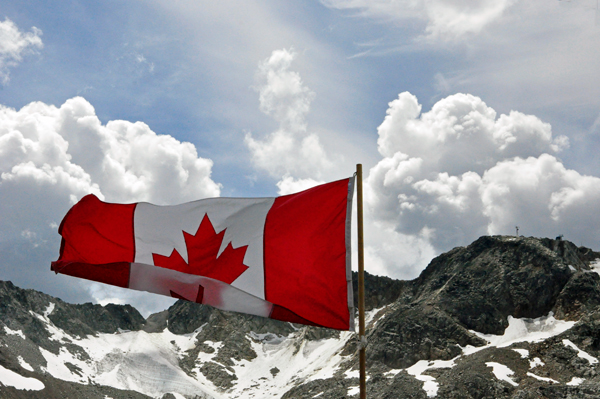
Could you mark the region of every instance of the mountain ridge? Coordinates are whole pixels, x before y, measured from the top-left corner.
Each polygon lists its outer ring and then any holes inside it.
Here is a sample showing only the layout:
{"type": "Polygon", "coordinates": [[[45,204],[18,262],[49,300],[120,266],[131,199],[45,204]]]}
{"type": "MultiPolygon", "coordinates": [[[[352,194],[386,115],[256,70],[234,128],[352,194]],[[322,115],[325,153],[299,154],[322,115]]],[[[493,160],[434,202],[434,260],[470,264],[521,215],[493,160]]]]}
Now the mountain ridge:
{"type": "MultiPolygon", "coordinates": [[[[416,279],[407,281],[365,274],[366,306],[368,312],[367,349],[369,397],[393,398],[401,392],[403,397],[474,398],[600,397],[597,358],[600,354],[600,276],[594,272],[600,253],[564,240],[507,236],[485,236],[464,247],[458,247],[436,257],[416,279]],[[548,334],[542,341],[509,341],[509,335],[548,334]],[[507,368],[513,377],[501,374],[499,365],[507,368]]],[[[352,333],[283,323],[254,316],[230,313],[180,300],[166,310],[144,318],[129,305],[73,305],[33,290],[25,290],[0,280],[0,365],[11,372],[44,382],[45,388],[39,391],[17,389],[0,382],[0,397],[55,397],[106,398],[234,398],[238,397],[333,398],[357,397],[356,340],[352,333]],[[165,382],[146,368],[170,376],[165,382]],[[152,379],[147,385],[135,379],[152,379]],[[96,349],[97,342],[106,347],[101,351],[96,349]]]]}

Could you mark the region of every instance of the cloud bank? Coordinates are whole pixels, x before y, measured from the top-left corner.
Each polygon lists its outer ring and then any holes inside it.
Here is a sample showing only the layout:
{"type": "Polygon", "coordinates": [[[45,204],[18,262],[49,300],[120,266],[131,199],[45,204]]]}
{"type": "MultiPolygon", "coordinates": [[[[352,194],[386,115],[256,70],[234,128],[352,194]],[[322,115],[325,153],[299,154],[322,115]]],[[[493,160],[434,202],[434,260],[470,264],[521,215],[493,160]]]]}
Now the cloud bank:
{"type": "MultiPolygon", "coordinates": [[[[58,108],[37,101],[17,110],[0,105],[0,248],[3,254],[3,279],[18,278],[27,272],[13,268],[30,268],[30,275],[40,275],[40,288],[48,287],[47,292],[56,292],[54,284],[64,284],[65,278],[49,276],[49,261],[57,258],[59,245],[58,225],[69,208],[84,195],[92,193],[109,202],[131,202],[146,201],[159,204],[173,204],[206,197],[220,196],[220,186],[211,179],[212,160],[199,157],[192,143],[180,142],[169,135],[158,135],[142,122],[111,121],[104,125],[98,118],[92,105],[80,96],[68,100],[58,108]],[[25,265],[20,258],[24,252],[31,255],[25,265]]],[[[95,297],[110,295],[111,288],[100,289],[94,288],[95,297]]],[[[60,296],[67,297],[78,288],[70,287],[60,296]]]]}
{"type": "Polygon", "coordinates": [[[6,18],[3,22],[0,22],[0,82],[5,85],[9,80],[9,68],[18,65],[26,54],[35,53],[37,49],[43,48],[43,43],[41,39],[42,31],[34,26],[31,32],[25,33],[21,32],[15,24],[10,19],[6,18]]]}
{"type": "MultiPolygon", "coordinates": [[[[569,140],[563,136],[553,137],[550,125],[533,116],[514,111],[499,116],[477,96],[459,93],[440,100],[427,112],[421,114],[421,106],[412,94],[405,92],[389,104],[386,117],[378,129],[378,149],[383,158],[370,171],[366,184],[366,203],[375,223],[404,240],[418,240],[417,250],[426,254],[431,248],[436,254],[467,243],[484,234],[514,234],[516,225],[520,225],[522,234],[553,237],[561,234],[577,243],[597,243],[600,238],[599,231],[600,179],[567,169],[556,155],[569,147],[569,140]]],[[[382,256],[383,268],[393,275],[399,273],[393,259],[382,256]]]]}

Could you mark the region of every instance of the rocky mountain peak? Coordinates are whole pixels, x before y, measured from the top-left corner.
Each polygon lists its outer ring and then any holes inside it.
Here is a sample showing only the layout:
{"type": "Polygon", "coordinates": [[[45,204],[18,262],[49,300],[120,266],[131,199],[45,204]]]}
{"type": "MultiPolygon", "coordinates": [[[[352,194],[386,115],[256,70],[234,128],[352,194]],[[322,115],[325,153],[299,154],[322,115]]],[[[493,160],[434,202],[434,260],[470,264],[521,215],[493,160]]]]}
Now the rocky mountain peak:
{"type": "Polygon", "coordinates": [[[572,277],[579,272],[590,271],[590,262],[596,258],[600,258],[600,254],[583,247],[579,248],[570,242],[563,240],[539,239],[531,237],[496,236],[483,236],[467,247],[456,248],[435,258],[414,283],[414,300],[436,306],[458,320],[467,328],[486,333],[501,334],[508,325],[507,319],[508,315],[519,318],[538,318],[553,310],[560,312],[564,310],[560,307],[555,309],[559,296],[572,277]]]}

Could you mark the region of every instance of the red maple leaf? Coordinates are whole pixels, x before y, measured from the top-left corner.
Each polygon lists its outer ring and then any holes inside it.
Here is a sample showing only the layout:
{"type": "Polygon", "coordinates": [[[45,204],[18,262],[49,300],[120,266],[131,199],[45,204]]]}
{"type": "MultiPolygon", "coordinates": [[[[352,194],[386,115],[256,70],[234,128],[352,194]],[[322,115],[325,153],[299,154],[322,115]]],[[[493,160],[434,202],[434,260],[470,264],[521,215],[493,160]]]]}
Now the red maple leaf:
{"type": "Polygon", "coordinates": [[[169,257],[153,253],[154,265],[182,272],[212,278],[230,284],[249,268],[242,263],[247,249],[247,245],[234,249],[230,242],[218,258],[217,256],[225,234],[226,229],[217,234],[209,218],[205,214],[195,236],[183,231],[188,257],[187,263],[175,248],[169,257]]]}

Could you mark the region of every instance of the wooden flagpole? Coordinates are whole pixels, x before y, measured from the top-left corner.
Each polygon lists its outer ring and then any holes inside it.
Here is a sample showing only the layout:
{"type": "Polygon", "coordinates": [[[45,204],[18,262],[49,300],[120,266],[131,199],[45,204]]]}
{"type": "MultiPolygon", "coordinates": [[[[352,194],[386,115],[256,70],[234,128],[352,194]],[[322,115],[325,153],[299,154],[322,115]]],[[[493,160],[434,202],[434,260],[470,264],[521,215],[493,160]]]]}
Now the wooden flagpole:
{"type": "Polygon", "coordinates": [[[357,164],[357,222],[358,244],[358,298],[359,320],[359,361],[360,373],[359,377],[360,391],[360,399],[366,399],[366,341],[365,332],[364,277],[364,251],[363,228],[363,211],[362,172],[362,164],[357,164]]]}

